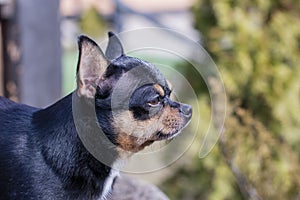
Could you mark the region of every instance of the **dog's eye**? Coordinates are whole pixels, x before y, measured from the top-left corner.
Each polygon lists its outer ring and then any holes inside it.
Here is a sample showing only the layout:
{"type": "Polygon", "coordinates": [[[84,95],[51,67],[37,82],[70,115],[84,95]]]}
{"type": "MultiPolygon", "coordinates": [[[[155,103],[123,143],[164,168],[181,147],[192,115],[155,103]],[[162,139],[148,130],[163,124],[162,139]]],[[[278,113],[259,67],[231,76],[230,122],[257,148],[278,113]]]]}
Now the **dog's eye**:
{"type": "Polygon", "coordinates": [[[155,106],[159,105],[160,101],[159,97],[157,97],[148,102],[148,105],[153,106],[155,106]]]}

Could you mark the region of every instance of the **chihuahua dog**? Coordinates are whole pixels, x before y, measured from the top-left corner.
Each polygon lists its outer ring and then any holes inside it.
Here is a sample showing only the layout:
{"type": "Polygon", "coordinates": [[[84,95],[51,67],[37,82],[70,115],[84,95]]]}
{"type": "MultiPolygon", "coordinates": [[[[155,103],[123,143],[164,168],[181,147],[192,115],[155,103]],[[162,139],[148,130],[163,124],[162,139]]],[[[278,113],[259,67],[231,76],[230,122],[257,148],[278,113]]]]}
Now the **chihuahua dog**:
{"type": "Polygon", "coordinates": [[[106,199],[118,174],[118,169],[113,168],[115,163],[141,150],[156,141],[170,139],[176,136],[190,121],[193,109],[188,105],[172,101],[170,97],[171,90],[166,80],[155,66],[145,61],[125,55],[120,40],[110,31],[108,44],[105,54],[94,41],[85,36],[80,36],[78,40],[79,50],[79,56],[77,68],[77,89],[73,92],[47,108],[41,109],[15,103],[5,98],[0,98],[0,200],[99,200],[106,199]],[[87,113],[89,109],[93,111],[95,115],[87,113]],[[90,152],[97,147],[98,151],[90,152]],[[92,129],[93,125],[99,129],[92,129]],[[103,137],[99,137],[103,133],[103,137]]]}

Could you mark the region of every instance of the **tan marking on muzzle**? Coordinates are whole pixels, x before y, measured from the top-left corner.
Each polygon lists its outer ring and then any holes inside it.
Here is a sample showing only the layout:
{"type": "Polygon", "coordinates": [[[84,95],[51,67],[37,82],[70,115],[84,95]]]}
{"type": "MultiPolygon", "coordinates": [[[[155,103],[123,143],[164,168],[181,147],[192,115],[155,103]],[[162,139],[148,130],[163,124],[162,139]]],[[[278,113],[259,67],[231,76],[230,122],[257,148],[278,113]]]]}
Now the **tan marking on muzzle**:
{"type": "Polygon", "coordinates": [[[157,133],[160,132],[165,135],[172,134],[179,131],[184,125],[184,120],[177,108],[173,108],[167,105],[158,114],[147,120],[136,120],[133,116],[132,111],[125,111],[115,114],[114,117],[113,126],[115,130],[116,137],[116,141],[119,147],[123,150],[133,152],[137,152],[141,150],[147,146],[151,144],[156,140],[159,140],[157,133]]]}
{"type": "Polygon", "coordinates": [[[173,108],[169,106],[166,106],[164,109],[162,114],[161,117],[163,128],[160,132],[163,134],[167,135],[180,130],[184,125],[184,120],[179,111],[177,108],[173,108]]]}

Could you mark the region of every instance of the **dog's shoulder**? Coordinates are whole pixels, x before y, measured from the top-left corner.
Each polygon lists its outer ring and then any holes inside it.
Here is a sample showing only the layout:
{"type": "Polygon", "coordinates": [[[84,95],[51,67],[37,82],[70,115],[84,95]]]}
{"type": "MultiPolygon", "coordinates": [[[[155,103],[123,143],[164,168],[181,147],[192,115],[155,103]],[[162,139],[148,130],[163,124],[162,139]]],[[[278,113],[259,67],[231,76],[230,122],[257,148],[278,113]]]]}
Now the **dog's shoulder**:
{"type": "Polygon", "coordinates": [[[39,109],[33,107],[17,103],[3,97],[0,97],[0,147],[2,151],[6,150],[5,154],[9,151],[15,150],[17,149],[18,151],[25,148],[25,146],[20,144],[26,144],[28,136],[28,134],[30,131],[31,122],[33,113],[39,109]]]}
{"type": "Polygon", "coordinates": [[[4,97],[1,97],[0,95],[0,109],[1,111],[5,110],[9,110],[9,109],[14,107],[18,105],[18,104],[4,97]]]}
{"type": "Polygon", "coordinates": [[[7,142],[9,139],[13,140],[14,138],[19,136],[22,135],[26,135],[27,133],[30,129],[33,113],[39,110],[40,109],[36,108],[26,105],[17,103],[3,97],[0,97],[0,138],[2,138],[3,143],[7,142]]]}
{"type": "MultiPolygon", "coordinates": [[[[39,109],[14,102],[1,96],[0,98],[0,172],[1,170],[0,179],[0,188],[2,188],[2,192],[0,196],[0,199],[24,199],[23,195],[29,199],[33,194],[20,194],[23,192],[33,187],[30,181],[32,176],[34,176],[34,171],[38,169],[34,164],[36,162],[41,163],[41,157],[35,152],[38,152],[35,147],[31,138],[34,133],[31,124],[33,113],[39,109]],[[17,187],[14,185],[20,185],[17,187]]],[[[37,166],[41,166],[41,164],[37,165],[37,166]]]]}
{"type": "MultiPolygon", "coordinates": [[[[0,115],[4,113],[2,112],[19,111],[24,113],[28,112],[26,113],[30,114],[40,109],[23,104],[17,103],[4,97],[0,96],[0,115]]],[[[11,114],[13,114],[12,112],[11,114]]]]}

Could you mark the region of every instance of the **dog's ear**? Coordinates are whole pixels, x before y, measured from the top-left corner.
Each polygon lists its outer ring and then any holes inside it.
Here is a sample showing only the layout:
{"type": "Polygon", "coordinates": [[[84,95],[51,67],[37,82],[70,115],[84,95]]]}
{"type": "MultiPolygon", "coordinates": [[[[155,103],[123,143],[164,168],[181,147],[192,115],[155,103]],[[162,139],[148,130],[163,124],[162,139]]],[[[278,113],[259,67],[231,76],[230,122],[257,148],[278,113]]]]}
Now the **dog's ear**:
{"type": "Polygon", "coordinates": [[[77,92],[79,96],[84,96],[90,98],[94,98],[96,91],[97,85],[99,84],[100,80],[106,69],[109,64],[109,60],[105,56],[99,46],[92,40],[86,36],[80,36],[78,39],[79,53],[79,57],[77,67],[77,92]]]}
{"type": "Polygon", "coordinates": [[[119,39],[113,32],[108,32],[109,40],[107,48],[105,54],[108,59],[111,60],[115,59],[123,55],[124,55],[124,53],[122,45],[119,39]]]}

